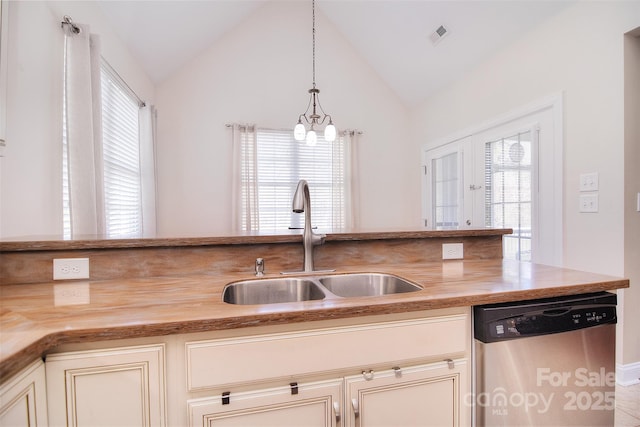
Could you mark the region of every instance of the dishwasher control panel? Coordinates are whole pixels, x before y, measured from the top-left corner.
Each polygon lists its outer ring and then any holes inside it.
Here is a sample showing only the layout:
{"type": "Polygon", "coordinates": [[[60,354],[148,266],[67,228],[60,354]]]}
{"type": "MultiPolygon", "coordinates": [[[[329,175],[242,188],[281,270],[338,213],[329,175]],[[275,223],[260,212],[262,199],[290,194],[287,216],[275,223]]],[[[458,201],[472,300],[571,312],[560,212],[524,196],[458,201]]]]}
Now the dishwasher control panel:
{"type": "Polygon", "coordinates": [[[490,335],[494,338],[510,338],[539,335],[568,331],[585,328],[599,324],[611,323],[615,323],[616,319],[616,307],[598,306],[596,307],[578,307],[558,313],[559,310],[554,310],[544,311],[537,313],[529,313],[521,316],[502,319],[489,323],[489,329],[490,335]]]}
{"type": "Polygon", "coordinates": [[[475,338],[485,343],[526,337],[551,334],[581,329],[604,324],[616,323],[616,295],[603,292],[601,293],[570,297],[566,299],[552,298],[511,303],[495,304],[474,307],[474,323],[475,338]]]}

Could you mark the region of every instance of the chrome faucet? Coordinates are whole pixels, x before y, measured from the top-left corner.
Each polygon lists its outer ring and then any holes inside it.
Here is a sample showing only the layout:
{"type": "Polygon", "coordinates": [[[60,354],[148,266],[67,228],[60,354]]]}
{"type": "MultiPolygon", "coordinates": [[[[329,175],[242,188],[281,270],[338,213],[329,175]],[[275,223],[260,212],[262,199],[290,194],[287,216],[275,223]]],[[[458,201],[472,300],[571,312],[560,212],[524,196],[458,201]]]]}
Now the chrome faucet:
{"type": "Polygon", "coordinates": [[[310,195],[307,180],[299,180],[293,199],[292,206],[293,213],[305,213],[305,221],[303,235],[304,256],[303,260],[304,268],[304,272],[314,272],[313,247],[324,243],[326,235],[322,234],[316,234],[312,231],[311,220],[311,210],[310,195]]]}

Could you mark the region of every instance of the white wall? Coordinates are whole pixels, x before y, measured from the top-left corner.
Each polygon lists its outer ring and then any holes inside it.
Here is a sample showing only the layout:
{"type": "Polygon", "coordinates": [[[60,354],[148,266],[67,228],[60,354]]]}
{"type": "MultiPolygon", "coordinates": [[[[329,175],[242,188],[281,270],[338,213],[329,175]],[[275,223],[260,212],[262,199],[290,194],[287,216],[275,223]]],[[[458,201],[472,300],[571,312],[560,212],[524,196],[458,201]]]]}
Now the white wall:
{"type": "MultiPolygon", "coordinates": [[[[637,311],[640,306],[640,244],[640,214],[637,207],[637,198],[640,193],[640,140],[640,24],[638,28],[633,35],[626,36],[624,42],[625,51],[624,55],[625,63],[624,77],[625,93],[625,145],[624,154],[625,186],[624,225],[625,275],[630,278],[632,284],[631,288],[623,291],[623,298],[625,307],[623,325],[624,340],[621,351],[621,363],[626,364],[637,362],[640,370],[640,323],[638,319],[637,311]]],[[[637,379],[640,371],[630,377],[637,379]]]]}
{"type": "Polygon", "coordinates": [[[2,209],[0,213],[0,237],[9,237],[33,234],[61,234],[62,227],[61,172],[51,159],[61,159],[61,119],[62,74],[54,75],[52,71],[62,68],[62,38],[50,36],[60,32],[60,20],[44,2],[24,3],[11,2],[9,6],[9,24],[8,73],[6,146],[1,166],[0,196],[2,209]]]}
{"type": "MultiPolygon", "coordinates": [[[[231,232],[231,135],[224,123],[254,123],[260,127],[292,128],[308,103],[307,91],[311,86],[311,9],[309,3],[272,1],[266,4],[192,62],[157,88],[159,141],[158,156],[159,231],[164,235],[218,234],[231,232]]],[[[316,10],[317,30],[317,83],[323,108],[331,114],[338,128],[356,128],[365,132],[360,142],[361,198],[361,227],[380,228],[418,226],[420,221],[419,170],[414,148],[409,141],[408,114],[398,99],[323,15],[316,10]]]]}
{"type": "Polygon", "coordinates": [[[7,145],[0,163],[0,238],[27,236],[60,236],[62,232],[61,136],[62,130],[63,35],[60,25],[63,15],[70,15],[76,22],[90,25],[92,31],[101,35],[103,55],[120,73],[140,96],[153,103],[154,89],[153,85],[121,42],[106,24],[98,9],[90,2],[12,1],[9,6],[8,92],[7,97],[7,145]]]}
{"type": "MultiPolygon", "coordinates": [[[[624,276],[625,234],[623,209],[624,169],[624,127],[623,34],[640,25],[640,2],[577,2],[484,63],[459,81],[435,95],[412,113],[416,147],[445,137],[555,93],[564,92],[564,237],[563,260],[566,267],[620,276],[624,276]],[[587,214],[578,212],[578,175],[586,172],[599,172],[599,213],[587,214]]],[[[640,322],[636,315],[624,335],[640,329],[640,322]]],[[[640,361],[640,347],[628,353],[629,360],[640,361]]],[[[632,311],[638,310],[626,304],[623,308],[632,311]]]]}
{"type": "Polygon", "coordinates": [[[640,23],[640,2],[582,2],[564,11],[483,64],[460,81],[432,97],[412,114],[417,146],[485,121],[554,93],[564,92],[565,161],[564,166],[564,212],[565,247],[563,253],[566,266],[592,271],[621,275],[623,271],[622,253],[623,225],[622,207],[623,171],[623,52],[622,45],[623,33],[640,23]],[[578,177],[583,172],[598,172],[600,177],[600,213],[592,215],[578,213],[578,177]]]}

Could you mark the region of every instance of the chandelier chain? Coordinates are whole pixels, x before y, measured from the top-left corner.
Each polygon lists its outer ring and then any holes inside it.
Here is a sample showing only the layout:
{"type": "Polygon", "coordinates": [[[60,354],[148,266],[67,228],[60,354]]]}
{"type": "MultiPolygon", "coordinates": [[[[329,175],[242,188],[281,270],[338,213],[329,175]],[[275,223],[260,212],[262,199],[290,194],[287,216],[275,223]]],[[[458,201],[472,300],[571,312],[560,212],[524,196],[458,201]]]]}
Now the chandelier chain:
{"type": "Polygon", "coordinates": [[[312,3],[312,60],[313,88],[317,87],[316,86],[316,73],[315,60],[316,42],[315,35],[316,37],[315,22],[315,0],[313,0],[312,3]]]}

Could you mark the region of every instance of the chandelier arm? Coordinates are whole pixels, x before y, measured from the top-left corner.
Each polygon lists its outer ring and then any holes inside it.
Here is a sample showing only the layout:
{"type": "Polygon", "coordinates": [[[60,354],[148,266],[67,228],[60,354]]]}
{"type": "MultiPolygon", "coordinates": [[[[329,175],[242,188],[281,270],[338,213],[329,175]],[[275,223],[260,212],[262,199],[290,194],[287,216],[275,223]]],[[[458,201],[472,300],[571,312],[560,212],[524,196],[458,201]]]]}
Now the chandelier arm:
{"type": "Polygon", "coordinates": [[[331,116],[326,114],[325,113],[322,117],[322,119],[318,121],[315,122],[319,125],[320,125],[324,124],[328,117],[330,124],[332,121],[331,116]]]}
{"type": "Polygon", "coordinates": [[[307,115],[311,107],[312,103],[312,97],[310,97],[309,100],[307,107],[304,112],[299,117],[299,122],[303,121],[300,119],[304,118],[305,121],[309,124],[311,123],[307,115]]]}
{"type": "Polygon", "coordinates": [[[322,113],[323,119],[321,123],[325,120],[328,115],[330,117],[324,110],[321,105],[321,103],[318,95],[316,99],[317,103],[316,104],[321,113],[322,113]]]}
{"type": "Polygon", "coordinates": [[[304,114],[302,115],[300,115],[299,119],[299,123],[300,121],[301,123],[303,118],[304,120],[307,124],[311,124],[313,122],[311,121],[310,121],[308,117],[304,114]]]}

